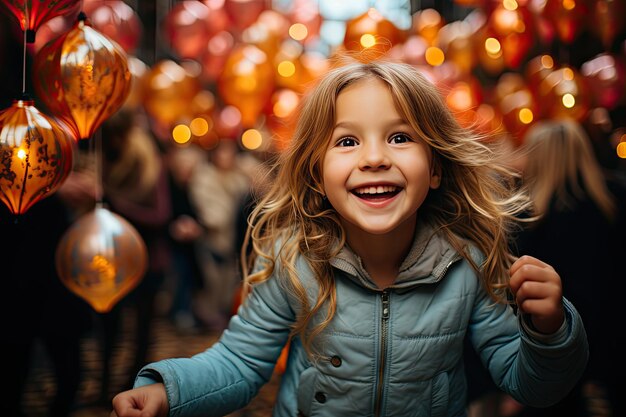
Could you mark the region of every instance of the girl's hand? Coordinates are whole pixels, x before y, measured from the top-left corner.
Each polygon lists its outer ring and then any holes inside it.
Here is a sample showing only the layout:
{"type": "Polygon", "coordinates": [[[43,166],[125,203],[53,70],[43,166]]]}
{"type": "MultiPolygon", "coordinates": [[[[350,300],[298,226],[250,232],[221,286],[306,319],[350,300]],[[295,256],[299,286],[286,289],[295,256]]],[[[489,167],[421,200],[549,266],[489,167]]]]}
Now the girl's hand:
{"type": "Polygon", "coordinates": [[[169,411],[169,406],[164,385],[161,383],[156,383],[120,393],[115,396],[112,401],[114,410],[111,412],[110,417],[166,417],[169,411]]]}
{"type": "Polygon", "coordinates": [[[556,332],[563,323],[565,316],[562,300],[562,285],[560,277],[551,266],[535,258],[528,256],[522,256],[510,267],[510,287],[515,298],[516,303],[521,313],[529,315],[533,325],[538,332],[545,334],[551,334],[556,332]]]}

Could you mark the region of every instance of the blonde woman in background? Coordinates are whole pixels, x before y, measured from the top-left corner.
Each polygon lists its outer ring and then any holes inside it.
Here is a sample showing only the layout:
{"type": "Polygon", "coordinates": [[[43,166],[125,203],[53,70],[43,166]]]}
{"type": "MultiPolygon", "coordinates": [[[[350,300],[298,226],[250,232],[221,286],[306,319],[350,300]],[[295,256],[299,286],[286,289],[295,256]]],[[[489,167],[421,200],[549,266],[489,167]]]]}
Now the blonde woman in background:
{"type": "Polygon", "coordinates": [[[616,393],[617,382],[624,374],[623,348],[618,352],[617,340],[619,331],[614,321],[624,316],[622,291],[625,275],[621,259],[626,252],[623,207],[626,200],[623,187],[608,181],[594,154],[589,137],[581,125],[572,119],[541,121],[531,128],[525,137],[526,159],[523,176],[534,204],[532,214],[539,217],[520,235],[517,245],[520,253],[538,257],[553,266],[563,276],[563,295],[576,305],[584,319],[590,346],[590,358],[586,372],[580,383],[568,397],[555,406],[542,410],[526,408],[520,416],[624,416],[623,401],[616,393]]]}

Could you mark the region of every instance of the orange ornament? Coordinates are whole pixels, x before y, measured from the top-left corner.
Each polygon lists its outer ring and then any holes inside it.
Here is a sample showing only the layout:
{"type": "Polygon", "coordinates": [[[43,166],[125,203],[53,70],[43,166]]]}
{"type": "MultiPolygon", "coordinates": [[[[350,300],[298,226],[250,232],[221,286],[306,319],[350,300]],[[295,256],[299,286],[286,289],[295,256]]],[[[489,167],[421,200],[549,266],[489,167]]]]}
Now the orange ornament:
{"type": "Polygon", "coordinates": [[[243,44],[235,47],[227,60],[223,71],[218,80],[218,87],[220,95],[226,104],[235,106],[241,113],[242,123],[245,128],[254,126],[262,110],[268,102],[274,89],[274,69],[266,54],[255,46],[243,44]]]}
{"type": "Polygon", "coordinates": [[[347,22],[345,35],[343,44],[347,50],[351,51],[362,52],[360,59],[366,61],[374,60],[385,54],[395,45],[404,42],[408,36],[407,31],[403,31],[399,29],[390,21],[385,18],[375,8],[370,8],[367,12],[354,19],[347,22]]]}
{"type": "Polygon", "coordinates": [[[202,90],[201,82],[186,68],[171,60],[160,60],[152,68],[143,78],[142,86],[144,107],[149,116],[163,128],[168,129],[174,124],[189,116],[190,104],[195,96],[202,90]]]}
{"type": "Polygon", "coordinates": [[[33,204],[53,193],[67,177],[72,167],[73,139],[53,119],[38,111],[32,100],[15,100],[12,106],[0,112],[0,198],[7,206],[12,213],[17,215],[25,213],[33,204]]]}
{"type": "Polygon", "coordinates": [[[75,132],[77,138],[88,139],[102,123],[123,105],[129,93],[131,85],[131,74],[128,67],[126,54],[119,45],[94,29],[87,23],[85,15],[81,15],[72,29],[52,42],[44,46],[36,55],[33,68],[34,76],[34,86],[38,96],[55,115],[63,119],[75,132]]]}
{"type": "Polygon", "coordinates": [[[122,217],[104,208],[97,208],[78,219],[66,232],[61,239],[56,251],[56,266],[60,279],[66,287],[89,303],[98,313],[106,313],[142,280],[147,268],[147,250],[144,242],[134,227],[122,217]]]}

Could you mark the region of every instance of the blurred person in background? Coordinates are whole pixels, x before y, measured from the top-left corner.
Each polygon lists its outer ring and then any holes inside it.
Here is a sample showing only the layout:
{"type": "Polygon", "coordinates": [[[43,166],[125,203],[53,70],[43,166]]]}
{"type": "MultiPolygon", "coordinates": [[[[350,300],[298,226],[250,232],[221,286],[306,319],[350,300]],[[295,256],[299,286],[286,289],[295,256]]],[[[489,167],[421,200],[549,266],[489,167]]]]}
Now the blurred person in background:
{"type": "Polygon", "coordinates": [[[190,199],[189,190],[190,179],[196,166],[205,156],[205,151],[193,145],[183,147],[176,145],[168,146],[165,157],[169,173],[169,184],[172,203],[172,220],[168,226],[170,245],[171,264],[169,269],[172,291],[172,302],[169,313],[171,319],[178,330],[185,331],[193,331],[197,329],[199,324],[194,311],[194,298],[203,287],[202,271],[196,251],[199,240],[206,231],[199,222],[197,212],[190,199]]]}
{"type": "MultiPolygon", "coordinates": [[[[121,313],[128,306],[132,306],[135,313],[136,322],[135,343],[130,374],[141,368],[147,360],[148,351],[153,319],[156,313],[156,297],[162,286],[166,269],[169,264],[168,235],[168,227],[172,214],[171,199],[168,181],[167,169],[155,138],[151,134],[150,130],[136,111],[129,108],[122,108],[102,124],[102,178],[105,202],[110,210],[118,214],[130,222],[137,230],[146,244],[148,255],[148,269],[141,282],[107,314],[102,315],[104,339],[104,363],[102,373],[101,401],[108,402],[109,393],[111,357],[121,330],[121,313]]],[[[133,381],[127,381],[125,385],[131,386],[133,381]]]]}
{"type": "Polygon", "coordinates": [[[189,186],[192,203],[196,210],[200,224],[204,227],[205,231],[198,247],[198,255],[201,262],[205,283],[202,297],[197,304],[198,314],[208,328],[220,331],[224,329],[230,317],[240,277],[238,266],[238,257],[240,248],[237,247],[237,218],[241,202],[249,192],[258,162],[252,154],[241,152],[235,138],[221,138],[216,147],[209,151],[207,157],[198,164],[191,175],[189,186]]]}
{"type": "MultiPolygon", "coordinates": [[[[3,399],[0,403],[0,415],[4,417],[24,416],[22,404],[29,373],[34,364],[50,363],[54,387],[48,398],[40,399],[46,403],[47,417],[67,417],[75,406],[83,369],[80,349],[81,339],[91,327],[90,307],[61,283],[55,268],[55,252],[59,241],[71,223],[69,206],[63,201],[60,192],[41,200],[16,220],[4,205],[0,205],[0,263],[2,267],[2,289],[3,299],[0,305],[0,312],[2,332],[0,336],[0,353],[4,359],[3,378],[8,382],[3,389],[3,399]]],[[[71,175],[66,182],[74,182],[71,175]]]]}
{"type": "Polygon", "coordinates": [[[518,253],[539,257],[559,271],[563,279],[563,295],[576,305],[585,323],[590,347],[590,357],[586,373],[578,385],[563,401],[547,409],[525,408],[519,416],[577,416],[624,416],[624,402],[617,389],[617,384],[624,374],[623,348],[618,350],[618,330],[615,323],[625,314],[621,305],[624,274],[622,258],[626,250],[626,232],[624,214],[626,195],[623,185],[608,179],[597,161],[587,133],[581,125],[572,119],[538,121],[526,134],[524,144],[526,153],[523,169],[523,178],[535,204],[532,215],[538,217],[521,232],[517,241],[518,253]]]}

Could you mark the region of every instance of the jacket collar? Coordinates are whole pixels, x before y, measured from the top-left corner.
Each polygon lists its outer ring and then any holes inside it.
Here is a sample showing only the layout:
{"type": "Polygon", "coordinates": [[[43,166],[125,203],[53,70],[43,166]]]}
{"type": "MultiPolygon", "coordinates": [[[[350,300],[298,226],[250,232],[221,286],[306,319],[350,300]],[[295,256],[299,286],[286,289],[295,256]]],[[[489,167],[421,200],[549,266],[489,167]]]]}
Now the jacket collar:
{"type": "MultiPolygon", "coordinates": [[[[388,288],[401,289],[411,288],[417,285],[435,283],[442,279],[450,265],[461,259],[461,256],[439,232],[432,225],[421,223],[417,225],[414,241],[408,255],[402,263],[397,277],[394,284],[388,288]]],[[[380,291],[364,267],[361,258],[346,245],[345,245],[336,257],[331,260],[331,265],[344,272],[353,280],[365,287],[376,291],[380,291]]]]}

